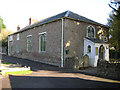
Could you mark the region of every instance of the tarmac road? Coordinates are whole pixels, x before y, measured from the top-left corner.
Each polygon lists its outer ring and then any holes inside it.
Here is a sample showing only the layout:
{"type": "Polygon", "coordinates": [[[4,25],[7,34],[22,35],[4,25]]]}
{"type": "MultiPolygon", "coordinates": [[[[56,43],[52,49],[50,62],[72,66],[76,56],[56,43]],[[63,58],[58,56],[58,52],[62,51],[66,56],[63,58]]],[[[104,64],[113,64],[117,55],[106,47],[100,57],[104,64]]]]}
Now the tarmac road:
{"type": "Polygon", "coordinates": [[[37,63],[32,61],[21,59],[16,58],[12,57],[5,56],[2,58],[6,61],[13,63],[18,63],[23,65],[30,66],[34,71],[34,72],[28,75],[16,76],[15,75],[13,76],[6,77],[4,78],[2,84],[3,82],[3,88],[7,88],[7,86],[12,88],[120,88],[120,81],[113,80],[102,78],[100,78],[95,76],[87,75],[77,72],[79,73],[71,72],[67,72],[60,68],[53,66],[41,63],[37,63]]]}
{"type": "Polygon", "coordinates": [[[10,83],[12,88],[120,88],[120,82],[116,82],[108,79],[104,79],[92,76],[82,74],[74,73],[62,73],[54,71],[40,70],[38,71],[33,73],[29,75],[21,76],[11,76],[9,77],[10,83]]]}

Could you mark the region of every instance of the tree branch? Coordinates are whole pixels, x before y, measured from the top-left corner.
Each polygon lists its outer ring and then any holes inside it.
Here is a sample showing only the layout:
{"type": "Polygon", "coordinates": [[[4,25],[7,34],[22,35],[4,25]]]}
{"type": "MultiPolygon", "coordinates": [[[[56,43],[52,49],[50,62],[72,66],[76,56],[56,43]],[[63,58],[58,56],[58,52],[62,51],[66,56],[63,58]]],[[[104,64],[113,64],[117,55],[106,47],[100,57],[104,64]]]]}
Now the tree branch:
{"type": "Polygon", "coordinates": [[[117,12],[119,11],[114,8],[109,4],[108,3],[109,7],[111,7],[114,11],[118,11],[117,12]]]}

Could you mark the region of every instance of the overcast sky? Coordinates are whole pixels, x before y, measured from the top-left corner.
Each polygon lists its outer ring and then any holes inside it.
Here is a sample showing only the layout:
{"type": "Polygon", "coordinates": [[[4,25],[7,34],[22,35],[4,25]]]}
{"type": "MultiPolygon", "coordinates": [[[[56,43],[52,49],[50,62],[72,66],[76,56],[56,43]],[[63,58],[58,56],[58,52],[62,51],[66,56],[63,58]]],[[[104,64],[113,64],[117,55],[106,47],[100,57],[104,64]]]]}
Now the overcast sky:
{"type": "Polygon", "coordinates": [[[21,29],[29,24],[29,17],[34,18],[39,20],[44,19],[51,16],[58,14],[67,10],[69,10],[83,16],[98,22],[104,24],[108,23],[107,22],[107,18],[109,17],[109,13],[111,12],[111,8],[108,5],[108,3],[111,1],[109,0],[0,0],[0,15],[3,19],[6,26],[8,30],[16,31],[17,30],[17,26],[20,25],[21,29]]]}

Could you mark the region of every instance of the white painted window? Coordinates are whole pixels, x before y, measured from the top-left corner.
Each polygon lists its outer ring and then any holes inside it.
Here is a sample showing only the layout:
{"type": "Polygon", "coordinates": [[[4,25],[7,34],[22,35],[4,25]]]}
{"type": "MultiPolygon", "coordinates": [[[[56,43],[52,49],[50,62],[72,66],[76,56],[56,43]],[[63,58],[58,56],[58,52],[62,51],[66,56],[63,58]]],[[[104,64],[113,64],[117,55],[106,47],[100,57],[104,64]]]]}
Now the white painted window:
{"type": "Polygon", "coordinates": [[[32,35],[28,35],[27,38],[27,51],[30,52],[32,51],[32,35]]]}
{"type": "Polygon", "coordinates": [[[39,37],[39,52],[45,52],[46,50],[46,33],[41,33],[39,37]]]}
{"type": "Polygon", "coordinates": [[[95,28],[92,26],[88,26],[87,29],[87,37],[92,38],[96,37],[95,36],[95,28]]]}
{"type": "Polygon", "coordinates": [[[9,36],[9,41],[13,41],[13,36],[9,36]]]}
{"type": "Polygon", "coordinates": [[[17,35],[17,40],[19,40],[19,32],[17,35]]]}
{"type": "Polygon", "coordinates": [[[46,32],[42,32],[40,33],[39,34],[39,35],[46,34],[46,32]]]}

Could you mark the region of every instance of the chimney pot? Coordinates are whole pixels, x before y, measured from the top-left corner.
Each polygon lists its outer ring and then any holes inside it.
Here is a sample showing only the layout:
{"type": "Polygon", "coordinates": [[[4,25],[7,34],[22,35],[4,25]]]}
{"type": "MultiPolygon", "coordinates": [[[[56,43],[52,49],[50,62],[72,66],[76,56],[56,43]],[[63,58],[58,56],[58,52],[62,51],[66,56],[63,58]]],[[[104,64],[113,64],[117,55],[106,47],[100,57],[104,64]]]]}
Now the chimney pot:
{"type": "Polygon", "coordinates": [[[31,16],[29,19],[29,25],[31,25],[31,16]]]}
{"type": "Polygon", "coordinates": [[[20,30],[20,26],[18,24],[17,29],[18,32],[20,30]]]}

